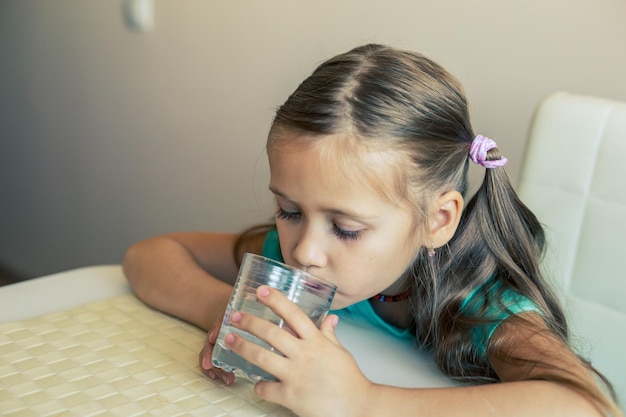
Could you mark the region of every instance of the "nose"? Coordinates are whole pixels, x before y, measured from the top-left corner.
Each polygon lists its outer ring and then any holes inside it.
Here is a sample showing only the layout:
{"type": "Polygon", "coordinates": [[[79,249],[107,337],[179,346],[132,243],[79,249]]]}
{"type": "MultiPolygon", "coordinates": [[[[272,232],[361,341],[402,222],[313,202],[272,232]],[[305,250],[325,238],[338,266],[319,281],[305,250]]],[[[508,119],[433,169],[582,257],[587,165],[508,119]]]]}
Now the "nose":
{"type": "Polygon", "coordinates": [[[317,231],[309,225],[305,225],[301,230],[298,242],[296,244],[292,252],[293,259],[298,263],[300,268],[307,270],[311,268],[321,268],[326,266],[327,260],[324,236],[322,232],[317,231]]]}

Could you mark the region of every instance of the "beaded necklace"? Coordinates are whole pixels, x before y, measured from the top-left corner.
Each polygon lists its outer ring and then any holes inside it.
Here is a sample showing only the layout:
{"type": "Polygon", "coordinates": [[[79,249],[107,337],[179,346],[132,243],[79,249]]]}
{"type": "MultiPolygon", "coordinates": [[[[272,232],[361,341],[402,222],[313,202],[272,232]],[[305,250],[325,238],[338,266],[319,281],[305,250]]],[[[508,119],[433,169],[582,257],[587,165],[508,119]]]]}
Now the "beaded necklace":
{"type": "Polygon", "coordinates": [[[378,294],[370,298],[373,300],[387,303],[392,302],[396,302],[404,300],[409,298],[410,297],[412,292],[411,289],[407,289],[405,292],[395,295],[390,295],[378,294]]]}

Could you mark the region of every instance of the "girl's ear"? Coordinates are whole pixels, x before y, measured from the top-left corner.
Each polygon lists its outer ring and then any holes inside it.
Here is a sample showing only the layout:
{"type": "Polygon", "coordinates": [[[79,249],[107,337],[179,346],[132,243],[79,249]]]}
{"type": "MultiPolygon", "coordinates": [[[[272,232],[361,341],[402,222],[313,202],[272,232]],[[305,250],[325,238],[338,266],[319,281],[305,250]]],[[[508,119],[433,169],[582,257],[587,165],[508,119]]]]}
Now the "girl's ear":
{"type": "Polygon", "coordinates": [[[461,194],[457,191],[449,191],[442,194],[437,198],[434,212],[430,218],[430,242],[426,242],[426,246],[433,245],[432,249],[438,248],[446,244],[453,236],[456,232],[464,205],[464,200],[461,194]]]}

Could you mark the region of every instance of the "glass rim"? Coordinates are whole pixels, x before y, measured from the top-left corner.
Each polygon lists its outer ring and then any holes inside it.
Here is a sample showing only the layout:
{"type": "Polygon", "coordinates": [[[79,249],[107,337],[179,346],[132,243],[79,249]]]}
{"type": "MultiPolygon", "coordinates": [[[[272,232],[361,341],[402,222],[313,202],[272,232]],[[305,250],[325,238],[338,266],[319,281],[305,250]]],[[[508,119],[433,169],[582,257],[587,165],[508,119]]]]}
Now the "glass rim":
{"type": "Polygon", "coordinates": [[[336,285],[316,275],[285,263],[265,256],[249,252],[245,252],[241,262],[241,266],[243,266],[247,257],[249,257],[257,260],[261,260],[265,262],[297,274],[306,276],[307,279],[311,278],[311,280],[329,287],[334,290],[338,289],[336,285]]]}

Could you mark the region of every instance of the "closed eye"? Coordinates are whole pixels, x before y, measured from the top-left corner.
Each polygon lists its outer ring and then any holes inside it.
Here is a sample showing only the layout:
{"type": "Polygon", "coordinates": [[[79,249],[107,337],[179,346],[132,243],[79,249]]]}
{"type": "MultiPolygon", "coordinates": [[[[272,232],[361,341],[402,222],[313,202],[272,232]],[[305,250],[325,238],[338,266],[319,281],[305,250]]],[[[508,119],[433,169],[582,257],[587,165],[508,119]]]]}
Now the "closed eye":
{"type": "Polygon", "coordinates": [[[363,231],[361,230],[352,231],[350,230],[346,230],[339,227],[335,224],[333,224],[333,234],[334,234],[340,239],[346,241],[355,241],[359,239],[362,235],[363,231]]]}
{"type": "Polygon", "coordinates": [[[282,220],[292,221],[299,220],[301,217],[301,213],[296,211],[297,212],[292,212],[284,210],[283,208],[279,207],[276,212],[275,215],[276,218],[282,220]]]}
{"type": "MultiPolygon", "coordinates": [[[[355,241],[359,239],[363,234],[363,230],[347,230],[340,227],[334,223],[332,225],[332,233],[338,238],[343,241],[355,241]]],[[[279,206],[275,214],[276,220],[283,220],[292,222],[296,222],[300,221],[302,217],[302,213],[298,211],[288,211],[280,207],[279,206]]]]}

